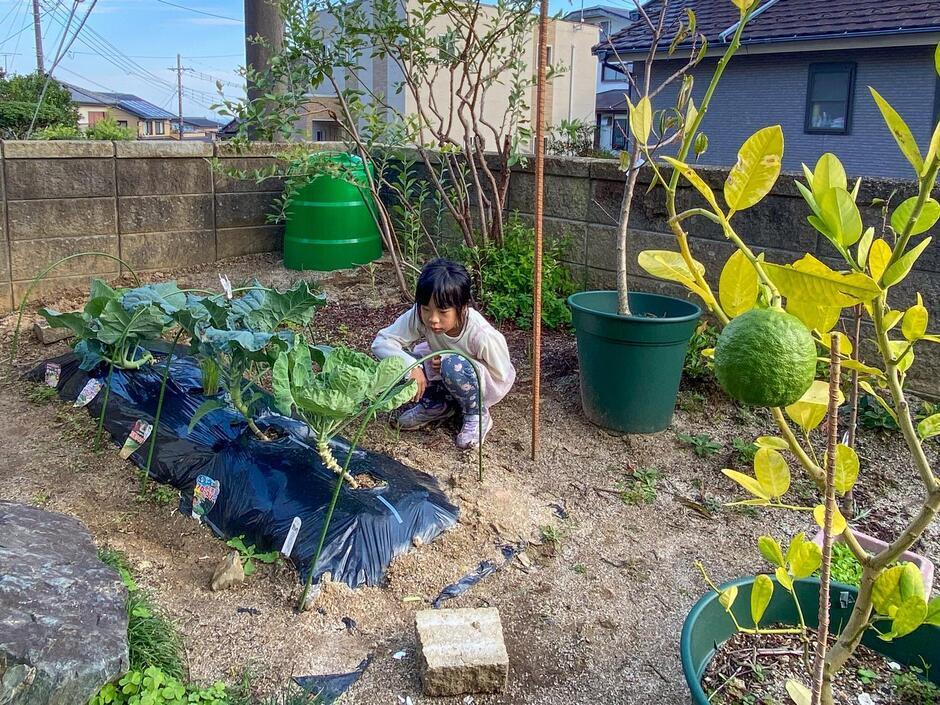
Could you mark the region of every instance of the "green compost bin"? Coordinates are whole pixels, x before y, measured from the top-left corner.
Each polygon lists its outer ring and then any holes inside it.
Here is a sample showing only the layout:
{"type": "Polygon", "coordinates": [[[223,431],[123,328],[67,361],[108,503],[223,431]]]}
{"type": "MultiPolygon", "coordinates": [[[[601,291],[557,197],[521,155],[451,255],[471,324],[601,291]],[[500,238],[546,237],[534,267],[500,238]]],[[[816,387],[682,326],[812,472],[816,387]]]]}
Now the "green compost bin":
{"type": "MultiPolygon", "coordinates": [[[[286,224],[284,240],[284,266],[290,269],[301,270],[330,271],[361,266],[377,259],[382,255],[381,237],[374,217],[375,205],[369,189],[363,160],[358,156],[345,153],[316,153],[309,156],[310,171],[317,173],[309,182],[298,189],[286,210],[286,224]]],[[[369,163],[370,174],[374,174],[373,167],[369,163]]]]}

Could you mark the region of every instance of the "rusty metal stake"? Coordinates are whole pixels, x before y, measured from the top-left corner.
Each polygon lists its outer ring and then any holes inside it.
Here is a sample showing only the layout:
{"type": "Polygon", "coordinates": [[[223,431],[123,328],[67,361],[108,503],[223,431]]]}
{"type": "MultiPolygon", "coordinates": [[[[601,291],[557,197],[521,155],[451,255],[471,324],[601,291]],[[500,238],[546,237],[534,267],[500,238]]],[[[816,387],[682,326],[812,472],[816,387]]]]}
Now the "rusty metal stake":
{"type": "Polygon", "coordinates": [[[534,257],[532,362],[533,366],[532,397],[532,439],[531,444],[532,460],[536,459],[539,447],[540,413],[541,335],[542,289],[542,257],[543,219],[545,104],[547,50],[548,0],[540,0],[537,69],[536,121],[535,129],[534,226],[534,257]]]}

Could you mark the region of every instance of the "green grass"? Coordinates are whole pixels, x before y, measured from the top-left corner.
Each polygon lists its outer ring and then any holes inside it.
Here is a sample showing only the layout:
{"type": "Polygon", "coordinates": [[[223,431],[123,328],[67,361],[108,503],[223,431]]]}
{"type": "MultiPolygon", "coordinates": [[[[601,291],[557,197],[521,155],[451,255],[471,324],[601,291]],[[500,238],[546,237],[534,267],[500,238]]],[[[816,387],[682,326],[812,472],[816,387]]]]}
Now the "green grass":
{"type": "Polygon", "coordinates": [[[679,432],[676,436],[680,442],[691,447],[696,456],[703,458],[707,458],[719,452],[723,448],[722,444],[716,441],[708,434],[702,434],[692,435],[679,432]]]}
{"type": "Polygon", "coordinates": [[[940,688],[929,681],[919,677],[924,673],[920,668],[911,667],[911,672],[902,673],[893,675],[892,680],[896,695],[900,697],[899,701],[909,705],[940,705],[940,688]]]}
{"type": "Polygon", "coordinates": [[[43,383],[39,383],[30,385],[26,394],[28,400],[33,403],[40,404],[45,404],[57,398],[57,390],[43,383]]]}
{"type": "Polygon", "coordinates": [[[631,505],[653,504],[657,497],[657,484],[661,473],[655,468],[638,468],[618,485],[619,497],[624,504],[631,505]]]}
{"type": "Polygon", "coordinates": [[[100,548],[99,559],[117,571],[128,590],[128,640],[131,671],[143,671],[150,666],[154,666],[170,677],[183,680],[185,671],[182,641],[174,626],[154,603],[150,593],[137,585],[125,557],[119,552],[109,548],[100,548]]]}

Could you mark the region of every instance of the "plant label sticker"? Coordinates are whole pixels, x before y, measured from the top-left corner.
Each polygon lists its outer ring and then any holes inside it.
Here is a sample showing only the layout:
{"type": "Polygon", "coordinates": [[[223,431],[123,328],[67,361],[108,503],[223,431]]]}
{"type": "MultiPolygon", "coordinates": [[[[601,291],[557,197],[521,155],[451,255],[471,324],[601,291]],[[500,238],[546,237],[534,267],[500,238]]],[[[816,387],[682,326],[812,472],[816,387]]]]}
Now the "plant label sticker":
{"type": "Polygon", "coordinates": [[[287,535],[280,551],[284,556],[289,557],[294,547],[302,522],[300,517],[294,517],[287,535]]]}
{"type": "Polygon", "coordinates": [[[121,458],[126,459],[145,443],[151,434],[152,429],[152,425],[142,420],[137,420],[131,430],[119,454],[121,458]]]}
{"type": "Polygon", "coordinates": [[[101,389],[103,385],[102,381],[92,377],[81,390],[73,405],[76,408],[84,407],[92,401],[101,389]]]}
{"type": "Polygon", "coordinates": [[[46,363],[45,372],[45,384],[50,387],[55,388],[58,386],[61,374],[61,367],[58,363],[46,363]]]}
{"type": "Polygon", "coordinates": [[[199,475],[196,480],[193,493],[192,514],[193,518],[201,521],[202,517],[208,514],[218,499],[220,492],[220,482],[205,475],[199,475]]]}

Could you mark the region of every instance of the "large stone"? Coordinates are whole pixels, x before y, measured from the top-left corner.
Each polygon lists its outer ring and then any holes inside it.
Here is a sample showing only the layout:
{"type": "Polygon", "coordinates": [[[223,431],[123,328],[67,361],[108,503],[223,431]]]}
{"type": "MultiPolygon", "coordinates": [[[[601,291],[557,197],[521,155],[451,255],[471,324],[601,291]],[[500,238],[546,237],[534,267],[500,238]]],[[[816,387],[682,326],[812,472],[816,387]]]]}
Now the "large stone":
{"type": "Polygon", "coordinates": [[[70,705],[86,703],[100,687],[129,669],[127,635],[126,590],[119,576],[97,558],[97,549],[87,529],[75,518],[7,501],[0,501],[0,682],[10,683],[12,693],[0,691],[0,702],[16,705],[70,705]]]}
{"type": "Polygon", "coordinates": [[[117,233],[116,217],[113,198],[77,198],[23,201],[8,201],[9,240],[77,236],[108,235],[117,233]]]}
{"type": "Polygon", "coordinates": [[[250,254],[279,251],[282,247],[283,226],[278,225],[266,226],[217,229],[217,255],[218,259],[250,254]]]}
{"type": "Polygon", "coordinates": [[[91,158],[59,159],[49,158],[47,159],[9,159],[5,162],[7,198],[11,200],[18,200],[87,197],[106,197],[114,195],[114,161],[109,158],[91,158]]]}
{"type": "Polygon", "coordinates": [[[420,658],[421,675],[425,694],[431,696],[452,696],[468,693],[500,693],[506,687],[509,664],[498,610],[494,608],[475,609],[429,609],[416,612],[416,624],[420,658]]]}
{"type": "Polygon", "coordinates": [[[211,168],[206,159],[183,158],[177,159],[164,158],[160,159],[117,159],[117,173],[118,195],[125,196],[187,194],[209,194],[211,187],[211,168]]]}
{"type": "Polygon", "coordinates": [[[195,195],[125,196],[119,197],[119,220],[121,234],[203,230],[212,228],[212,198],[210,194],[195,195]]]}

